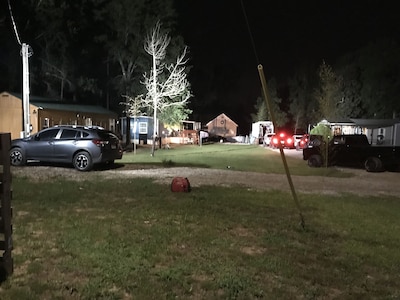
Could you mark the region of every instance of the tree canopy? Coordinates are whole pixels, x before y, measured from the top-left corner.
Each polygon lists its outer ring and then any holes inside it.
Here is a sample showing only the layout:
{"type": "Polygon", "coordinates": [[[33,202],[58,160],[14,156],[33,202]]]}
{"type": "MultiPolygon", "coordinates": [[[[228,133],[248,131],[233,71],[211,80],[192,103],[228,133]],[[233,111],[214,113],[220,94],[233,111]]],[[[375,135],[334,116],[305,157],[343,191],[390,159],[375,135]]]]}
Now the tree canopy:
{"type": "MultiPolygon", "coordinates": [[[[141,83],[142,75],[149,67],[150,63],[144,50],[143,45],[147,32],[157,20],[161,20],[166,27],[173,33],[172,38],[175,44],[183,45],[183,40],[176,31],[176,13],[173,0],[97,0],[55,1],[23,0],[19,3],[13,3],[14,12],[22,40],[32,47],[34,54],[30,61],[31,93],[64,99],[71,101],[81,101],[88,104],[99,104],[119,112],[125,109],[118,104],[123,100],[127,100],[122,95],[134,97],[146,91],[141,83]]],[[[19,65],[19,61],[17,45],[13,45],[16,53],[9,62],[10,66],[19,65]]],[[[175,55],[172,48],[168,55],[175,55]]],[[[19,78],[15,77],[15,82],[19,82],[19,78]]]]}
{"type": "Polygon", "coordinates": [[[300,128],[307,128],[308,124],[315,124],[324,119],[335,121],[348,118],[400,118],[400,102],[398,98],[400,94],[400,46],[397,40],[391,39],[378,40],[352,52],[347,53],[332,62],[322,61],[317,70],[310,69],[298,71],[287,82],[290,96],[284,101],[289,101],[290,105],[291,127],[295,129],[300,128]],[[316,74],[317,80],[314,80],[316,74]]]}

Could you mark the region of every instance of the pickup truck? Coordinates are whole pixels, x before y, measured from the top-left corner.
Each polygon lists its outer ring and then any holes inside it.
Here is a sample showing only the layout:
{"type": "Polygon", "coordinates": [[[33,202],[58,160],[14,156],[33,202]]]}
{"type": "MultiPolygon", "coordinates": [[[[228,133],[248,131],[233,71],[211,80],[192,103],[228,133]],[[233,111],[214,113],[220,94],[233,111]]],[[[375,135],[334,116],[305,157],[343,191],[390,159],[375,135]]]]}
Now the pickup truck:
{"type": "Polygon", "coordinates": [[[321,136],[314,136],[311,138],[307,147],[303,149],[303,159],[307,160],[309,167],[319,167],[324,165],[323,158],[327,155],[328,159],[327,160],[329,166],[337,165],[337,166],[360,167],[369,172],[381,172],[386,170],[391,171],[399,171],[400,167],[400,147],[396,146],[371,146],[365,134],[356,134],[354,135],[335,135],[328,143],[328,147],[326,148],[321,136]]]}

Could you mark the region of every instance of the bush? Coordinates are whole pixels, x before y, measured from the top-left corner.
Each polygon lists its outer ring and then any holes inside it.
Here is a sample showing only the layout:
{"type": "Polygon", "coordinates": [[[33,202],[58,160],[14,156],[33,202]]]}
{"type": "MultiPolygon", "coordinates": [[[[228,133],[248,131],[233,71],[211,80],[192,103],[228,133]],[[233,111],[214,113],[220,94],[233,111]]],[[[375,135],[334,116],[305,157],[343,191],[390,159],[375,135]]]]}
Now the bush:
{"type": "Polygon", "coordinates": [[[321,158],[322,156],[323,165],[328,166],[328,149],[329,141],[332,135],[332,133],[331,128],[327,125],[323,123],[320,123],[310,131],[310,134],[314,135],[318,135],[322,137],[322,140],[319,146],[320,150],[321,158]]]}

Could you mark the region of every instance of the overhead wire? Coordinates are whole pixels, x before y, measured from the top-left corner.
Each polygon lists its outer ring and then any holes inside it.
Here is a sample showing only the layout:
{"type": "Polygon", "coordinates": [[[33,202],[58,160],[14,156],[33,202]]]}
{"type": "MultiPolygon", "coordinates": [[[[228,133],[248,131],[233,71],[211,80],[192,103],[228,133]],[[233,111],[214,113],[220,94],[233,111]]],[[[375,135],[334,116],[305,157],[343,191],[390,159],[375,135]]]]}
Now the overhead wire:
{"type": "Polygon", "coordinates": [[[239,1],[241,2],[242,11],[245,19],[246,24],[250,39],[252,47],[256,60],[257,64],[260,64],[260,61],[257,52],[255,43],[252,32],[250,26],[246,11],[245,7],[244,6],[243,0],[239,1]]]}
{"type": "MultiPolygon", "coordinates": [[[[246,21],[248,31],[252,45],[253,49],[258,65],[258,70],[262,87],[263,95],[270,113],[271,119],[275,129],[276,127],[276,122],[272,105],[268,92],[267,85],[264,74],[263,67],[260,63],[257,53],[257,51],[254,40],[253,35],[249,23],[245,8],[242,0],[241,1],[242,9],[244,17],[246,21]]],[[[299,202],[297,196],[292,179],[290,173],[285,155],[282,146],[279,142],[279,148],[282,161],[290,188],[291,190],[292,196],[299,214],[300,219],[300,223],[303,229],[305,228],[305,221],[303,216],[301,207],[299,202]]]]}
{"type": "Polygon", "coordinates": [[[18,33],[17,28],[13,15],[11,6],[10,1],[11,0],[6,1],[8,2],[8,8],[10,13],[10,17],[13,25],[14,32],[16,36],[17,41],[20,46],[22,46],[22,44],[18,33]]]}

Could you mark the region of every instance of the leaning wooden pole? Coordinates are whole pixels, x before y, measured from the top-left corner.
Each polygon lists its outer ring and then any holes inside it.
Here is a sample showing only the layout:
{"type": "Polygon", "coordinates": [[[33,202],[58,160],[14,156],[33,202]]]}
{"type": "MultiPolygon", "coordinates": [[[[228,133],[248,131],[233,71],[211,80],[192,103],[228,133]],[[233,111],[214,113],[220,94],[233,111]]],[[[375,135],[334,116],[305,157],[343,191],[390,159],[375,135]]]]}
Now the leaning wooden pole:
{"type": "Polygon", "coordinates": [[[10,149],[11,137],[10,133],[0,133],[0,255],[0,277],[0,281],[4,280],[13,273],[13,263],[12,252],[13,248],[12,229],[12,214],[11,197],[12,199],[11,176],[9,150],[10,149]]]}
{"type": "MultiPolygon", "coordinates": [[[[297,196],[292,179],[290,173],[287,163],[287,161],[284,153],[283,148],[281,143],[278,143],[279,147],[280,153],[285,170],[288,182],[290,186],[292,195],[296,206],[297,207],[300,218],[301,225],[304,230],[305,227],[305,223],[300,204],[299,203],[297,196]]],[[[269,97],[268,91],[263,69],[263,68],[262,64],[258,65],[258,70],[262,86],[263,94],[265,100],[269,111],[270,112],[271,120],[274,126],[275,129],[276,127],[276,121],[271,101],[269,97]]]]}

